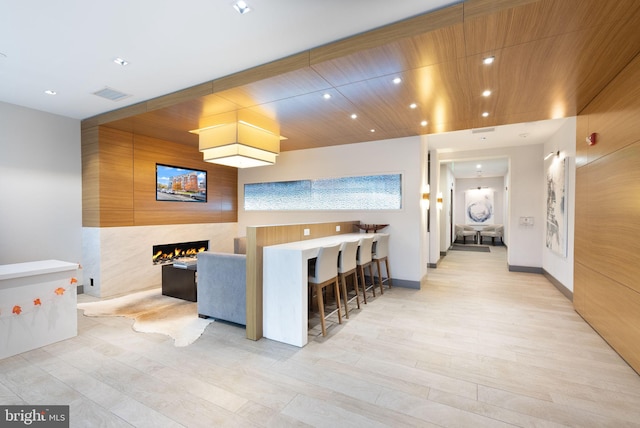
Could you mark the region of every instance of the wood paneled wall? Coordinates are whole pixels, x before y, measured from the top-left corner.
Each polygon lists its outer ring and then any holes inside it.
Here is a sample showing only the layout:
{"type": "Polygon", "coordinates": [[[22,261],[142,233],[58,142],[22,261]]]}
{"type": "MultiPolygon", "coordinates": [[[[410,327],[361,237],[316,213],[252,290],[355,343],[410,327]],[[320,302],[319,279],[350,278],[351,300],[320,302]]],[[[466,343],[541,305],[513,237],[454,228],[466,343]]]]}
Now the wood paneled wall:
{"type": "Polygon", "coordinates": [[[102,126],[82,130],[83,200],[83,227],[141,226],[148,225],[237,222],[237,169],[204,162],[197,148],[102,126]],[[203,170],[207,170],[207,203],[197,203],[156,201],[156,163],[172,165],[203,170]]]}
{"type": "Polygon", "coordinates": [[[640,374],[640,120],[640,59],[638,55],[585,109],[578,118],[576,147],[577,151],[575,246],[574,305],[585,320],[640,374]],[[597,144],[590,146],[584,140],[591,133],[597,133],[597,144]]]}
{"type": "Polygon", "coordinates": [[[246,307],[246,335],[248,339],[257,340],[262,338],[263,328],[263,293],[262,289],[263,273],[263,248],[267,246],[348,233],[360,232],[357,226],[360,221],[340,222],[265,226],[247,227],[246,307]],[[304,229],[309,229],[309,235],[304,236],[304,229]],[[340,231],[335,230],[340,226],[340,231]]]}

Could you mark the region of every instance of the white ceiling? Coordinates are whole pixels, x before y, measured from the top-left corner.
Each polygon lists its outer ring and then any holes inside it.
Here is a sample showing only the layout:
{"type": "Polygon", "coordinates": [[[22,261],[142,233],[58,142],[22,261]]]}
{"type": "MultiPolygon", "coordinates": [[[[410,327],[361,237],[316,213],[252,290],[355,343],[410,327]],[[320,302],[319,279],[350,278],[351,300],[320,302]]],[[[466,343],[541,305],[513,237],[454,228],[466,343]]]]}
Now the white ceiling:
{"type": "Polygon", "coordinates": [[[443,162],[443,164],[448,164],[455,178],[459,179],[472,178],[504,177],[508,171],[508,159],[504,156],[503,158],[481,159],[477,159],[469,161],[455,161],[443,162]],[[477,168],[479,164],[481,168],[477,168]]]}
{"type": "MultiPolygon", "coordinates": [[[[460,2],[448,0],[297,0],[247,0],[253,11],[242,16],[233,9],[231,0],[191,0],[187,2],[164,0],[113,0],[109,1],[47,0],[12,1],[1,0],[0,8],[0,101],[27,107],[72,118],[81,119],[134,104],[224,76],[368,30],[460,2]],[[107,87],[132,95],[115,103],[92,94],[107,87]],[[118,56],[130,62],[124,68],[112,62],[118,56]],[[46,95],[45,90],[55,90],[57,95],[46,95]]],[[[477,140],[480,135],[465,131],[430,136],[430,148],[463,150],[467,146],[481,145],[488,147],[540,142],[558,128],[554,121],[501,127],[484,141],[477,140]],[[518,138],[521,133],[529,133],[527,139],[518,138]]]]}
{"type": "Polygon", "coordinates": [[[233,0],[113,0],[105,1],[61,0],[35,0],[21,1],[1,0],[0,8],[0,101],[79,119],[117,109],[221,77],[365,31],[458,2],[449,0],[297,0],[247,0],[253,11],[241,16],[232,6],[233,0]],[[105,100],[91,94],[107,87],[133,95],[117,102],[105,100]],[[112,61],[119,56],[130,62],[125,68],[112,61]],[[55,90],[57,95],[45,95],[45,90],[55,90]]]}
{"type": "MultiPolygon", "coordinates": [[[[457,151],[474,151],[494,148],[527,145],[543,144],[565,123],[567,119],[550,120],[506,125],[493,128],[484,128],[429,135],[429,148],[443,153],[457,151]]],[[[507,157],[484,159],[478,159],[474,157],[474,159],[462,160],[451,162],[443,162],[451,165],[453,174],[457,178],[491,177],[504,176],[508,170],[508,161],[507,157]],[[481,169],[477,168],[477,164],[481,164],[481,169]]]]}

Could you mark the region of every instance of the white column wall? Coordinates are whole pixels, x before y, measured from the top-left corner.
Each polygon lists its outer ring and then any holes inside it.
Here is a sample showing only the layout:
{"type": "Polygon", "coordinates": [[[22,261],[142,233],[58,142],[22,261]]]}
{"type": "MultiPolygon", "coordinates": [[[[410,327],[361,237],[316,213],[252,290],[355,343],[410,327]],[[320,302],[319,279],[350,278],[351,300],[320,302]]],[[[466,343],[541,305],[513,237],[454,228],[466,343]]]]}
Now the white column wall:
{"type": "Polygon", "coordinates": [[[421,260],[423,254],[421,238],[422,218],[420,205],[423,167],[422,162],[423,139],[419,137],[408,137],[396,139],[284,152],[279,155],[275,165],[265,167],[240,169],[238,173],[238,195],[239,199],[238,220],[239,225],[238,232],[241,236],[248,226],[276,224],[311,223],[347,220],[359,220],[363,223],[390,224],[383,232],[391,233],[390,248],[390,267],[394,278],[411,281],[420,281],[424,273],[421,260]],[[244,184],[249,183],[385,174],[401,172],[403,180],[403,205],[401,210],[372,211],[337,210],[315,211],[244,211],[244,184]]]}
{"type": "Polygon", "coordinates": [[[440,167],[439,156],[436,151],[431,151],[430,154],[431,161],[430,180],[430,219],[429,254],[429,266],[436,266],[440,258],[440,211],[437,206],[437,198],[438,192],[441,192],[440,181],[440,167]]]}
{"type": "MultiPolygon", "coordinates": [[[[450,217],[454,202],[451,199],[450,191],[455,188],[455,179],[453,176],[450,166],[447,164],[440,164],[440,185],[443,196],[443,207],[440,213],[440,251],[445,252],[449,249],[452,243],[451,234],[451,222],[450,217]]],[[[455,197],[455,190],[454,192],[454,199],[455,197]]]]}
{"type": "MultiPolygon", "coordinates": [[[[425,278],[428,272],[429,250],[429,234],[427,230],[427,218],[428,212],[426,208],[427,204],[424,200],[420,199],[420,245],[421,251],[419,259],[420,265],[420,278],[425,278]]],[[[420,198],[428,189],[428,180],[427,176],[428,168],[428,136],[422,136],[420,145],[421,175],[420,198]]]]}
{"type": "Polygon", "coordinates": [[[543,236],[545,213],[545,198],[541,183],[545,182],[543,145],[524,146],[511,152],[511,180],[510,233],[508,240],[508,266],[542,268],[542,248],[544,244],[543,236]],[[521,217],[533,217],[535,223],[531,226],[523,226],[520,222],[521,217]]]}
{"type": "Polygon", "coordinates": [[[504,205],[503,210],[504,228],[504,232],[503,241],[507,244],[510,233],[511,227],[511,223],[509,215],[510,209],[510,199],[511,167],[511,162],[509,159],[509,164],[508,171],[504,178],[504,205]]]}

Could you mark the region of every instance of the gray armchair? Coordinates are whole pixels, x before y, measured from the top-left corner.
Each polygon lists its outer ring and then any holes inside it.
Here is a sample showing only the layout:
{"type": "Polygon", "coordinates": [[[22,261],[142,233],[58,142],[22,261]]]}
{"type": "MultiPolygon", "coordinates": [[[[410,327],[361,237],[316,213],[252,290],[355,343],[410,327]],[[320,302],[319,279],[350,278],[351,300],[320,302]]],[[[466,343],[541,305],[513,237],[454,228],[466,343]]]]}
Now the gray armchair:
{"type": "Polygon", "coordinates": [[[495,239],[500,237],[500,242],[503,243],[503,229],[504,231],[503,225],[489,225],[484,228],[480,233],[480,243],[482,244],[484,238],[491,237],[492,245],[495,245],[495,239]]]}
{"type": "Polygon", "coordinates": [[[466,245],[466,238],[472,236],[475,243],[477,235],[477,232],[473,227],[465,225],[456,225],[455,228],[455,240],[458,240],[460,237],[466,245]]]}
{"type": "Polygon", "coordinates": [[[197,303],[198,315],[203,318],[212,318],[219,320],[227,321],[246,326],[246,255],[210,252],[197,253],[197,303]]]}

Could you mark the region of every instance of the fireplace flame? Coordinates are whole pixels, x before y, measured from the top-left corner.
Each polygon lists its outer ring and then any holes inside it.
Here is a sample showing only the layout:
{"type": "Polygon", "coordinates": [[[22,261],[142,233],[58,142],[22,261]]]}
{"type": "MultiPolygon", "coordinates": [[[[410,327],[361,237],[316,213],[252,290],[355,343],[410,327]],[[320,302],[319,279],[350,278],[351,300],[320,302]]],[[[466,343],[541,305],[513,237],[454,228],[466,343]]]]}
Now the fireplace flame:
{"type": "Polygon", "coordinates": [[[208,241],[197,241],[195,242],[189,242],[154,246],[152,258],[153,264],[166,264],[171,263],[180,258],[195,258],[199,252],[207,251],[208,247],[208,241]]]}

